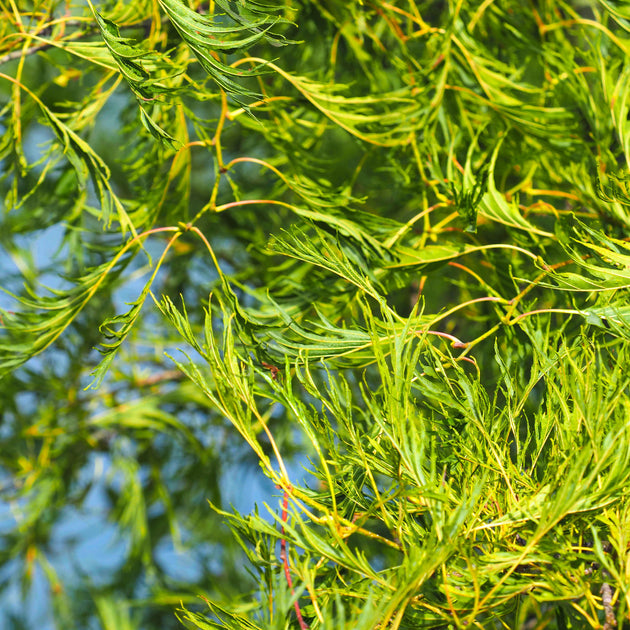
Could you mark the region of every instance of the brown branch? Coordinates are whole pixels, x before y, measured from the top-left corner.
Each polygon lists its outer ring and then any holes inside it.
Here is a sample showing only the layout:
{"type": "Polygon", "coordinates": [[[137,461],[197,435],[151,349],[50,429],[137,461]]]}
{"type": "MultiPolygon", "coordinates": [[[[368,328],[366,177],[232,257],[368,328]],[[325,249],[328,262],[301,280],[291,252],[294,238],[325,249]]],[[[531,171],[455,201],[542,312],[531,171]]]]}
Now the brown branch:
{"type": "Polygon", "coordinates": [[[167,381],[175,381],[184,379],[184,374],[178,370],[165,370],[144,378],[140,378],[135,381],[135,385],[142,387],[146,387],[158,384],[167,381]]]}
{"type": "Polygon", "coordinates": [[[0,58],[0,65],[4,65],[4,64],[14,60],[19,59],[23,56],[27,56],[33,54],[37,52],[51,47],[53,45],[49,43],[45,43],[39,44],[26,49],[15,50],[6,54],[0,58]]]}
{"type": "MultiPolygon", "coordinates": [[[[23,56],[28,56],[53,47],[57,47],[55,42],[67,41],[60,38],[53,41],[37,44],[25,49],[15,50],[8,53],[0,57],[0,66],[6,63],[20,58],[23,56]]],[[[63,28],[68,27],[85,26],[85,30],[72,32],[67,39],[80,40],[98,33],[98,27],[94,24],[82,20],[74,19],[63,21],[63,28]]],[[[122,28],[146,29],[153,21],[151,17],[136,24],[126,24],[120,25],[121,30],[122,28]]],[[[45,28],[36,32],[41,34],[49,29],[45,28]]],[[[165,15],[161,20],[163,23],[167,21],[167,17],[165,15]]],[[[33,33],[25,33],[26,36],[33,36],[33,33]]]]}
{"type": "Polygon", "coordinates": [[[605,623],[602,630],[613,630],[613,628],[617,626],[617,623],[612,603],[612,599],[613,593],[610,585],[606,582],[602,584],[600,591],[602,598],[602,602],[605,613],[605,623]]]}
{"type": "MultiPolygon", "coordinates": [[[[19,59],[23,56],[28,56],[55,46],[54,42],[43,42],[24,49],[14,50],[0,57],[0,66],[14,60],[19,59]]],[[[66,27],[87,26],[86,31],[75,33],[78,39],[80,39],[96,32],[96,26],[79,19],[71,19],[67,20],[63,20],[62,25],[64,31],[66,27]]],[[[22,34],[27,37],[44,36],[51,34],[51,23],[41,28],[34,32],[22,34]]],[[[60,23],[56,19],[54,23],[60,23]]]]}

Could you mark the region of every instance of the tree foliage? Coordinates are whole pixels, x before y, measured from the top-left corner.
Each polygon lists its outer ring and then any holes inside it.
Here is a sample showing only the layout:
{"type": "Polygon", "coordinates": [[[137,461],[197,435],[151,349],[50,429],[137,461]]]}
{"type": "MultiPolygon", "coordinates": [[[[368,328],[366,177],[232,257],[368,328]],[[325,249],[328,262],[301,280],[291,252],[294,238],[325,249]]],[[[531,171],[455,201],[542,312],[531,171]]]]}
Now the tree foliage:
{"type": "MultiPolygon", "coordinates": [[[[7,1],[0,3],[0,132],[3,294],[0,300],[0,450],[2,530],[0,586],[8,600],[45,592],[43,617],[57,627],[314,628],[571,628],[623,626],[630,613],[628,560],[630,460],[630,306],[630,199],[627,170],[630,165],[630,12],[623,2],[540,1],[237,0],[7,1]],[[82,546],[94,531],[110,537],[109,562],[87,560],[82,546]]],[[[7,607],[6,621],[19,628],[38,623],[20,606],[7,607]]]]}

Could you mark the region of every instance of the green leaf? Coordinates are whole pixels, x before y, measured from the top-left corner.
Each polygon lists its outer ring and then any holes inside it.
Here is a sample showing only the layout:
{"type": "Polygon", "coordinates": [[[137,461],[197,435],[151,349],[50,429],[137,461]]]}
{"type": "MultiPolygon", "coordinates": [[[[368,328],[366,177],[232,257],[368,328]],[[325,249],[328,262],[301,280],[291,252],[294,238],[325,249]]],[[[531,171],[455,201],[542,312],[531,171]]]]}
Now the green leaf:
{"type": "Polygon", "coordinates": [[[5,338],[0,344],[0,377],[5,376],[31,358],[37,355],[53,344],[76,319],[83,309],[88,306],[96,293],[111,287],[133,258],[129,256],[124,256],[91,269],[81,276],[74,278],[65,278],[72,283],[71,288],[64,290],[48,290],[49,295],[36,295],[34,287],[26,287],[27,295],[19,296],[6,291],[22,308],[18,313],[6,310],[1,311],[2,323],[5,338]]]}
{"type": "MultiPolygon", "coordinates": [[[[164,77],[153,78],[146,68],[149,57],[153,72],[170,68],[168,61],[139,46],[132,39],[121,37],[119,27],[112,21],[102,16],[89,2],[106,45],[126,81],[140,102],[152,101],[160,95],[170,92],[163,84],[159,83],[164,77]]],[[[173,148],[178,148],[179,143],[156,123],[143,106],[139,104],[141,123],[153,137],[165,142],[173,148]]]]}
{"type": "MultiPolygon", "coordinates": [[[[180,0],[159,0],[160,4],[183,39],[193,52],[203,68],[217,85],[238,102],[261,97],[257,93],[241,85],[236,79],[257,76],[266,71],[261,64],[248,70],[227,63],[221,59],[221,54],[232,54],[246,49],[265,38],[272,38],[270,29],[278,21],[273,16],[265,15],[254,21],[239,18],[239,23],[231,26],[220,26],[223,22],[219,16],[204,16],[190,8],[180,0]]],[[[281,43],[283,38],[273,40],[281,43]]]]}

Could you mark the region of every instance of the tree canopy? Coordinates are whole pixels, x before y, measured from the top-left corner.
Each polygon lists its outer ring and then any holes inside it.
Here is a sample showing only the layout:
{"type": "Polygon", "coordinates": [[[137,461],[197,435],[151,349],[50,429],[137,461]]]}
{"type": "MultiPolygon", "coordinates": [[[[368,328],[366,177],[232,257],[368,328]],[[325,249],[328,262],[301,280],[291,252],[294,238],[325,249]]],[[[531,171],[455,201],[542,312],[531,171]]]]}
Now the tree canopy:
{"type": "Polygon", "coordinates": [[[629,617],[630,357],[630,8],[620,1],[414,0],[3,0],[0,4],[0,510],[0,625],[17,628],[224,628],[235,629],[620,628],[629,617]]]}

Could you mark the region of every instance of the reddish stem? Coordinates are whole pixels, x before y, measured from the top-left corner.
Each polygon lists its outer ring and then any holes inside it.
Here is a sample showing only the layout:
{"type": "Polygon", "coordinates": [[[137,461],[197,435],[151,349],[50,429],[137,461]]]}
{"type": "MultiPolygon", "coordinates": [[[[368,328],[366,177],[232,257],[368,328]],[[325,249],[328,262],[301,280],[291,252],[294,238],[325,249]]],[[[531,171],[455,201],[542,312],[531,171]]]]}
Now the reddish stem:
{"type": "MultiPolygon", "coordinates": [[[[281,528],[282,535],[281,542],[281,548],[280,557],[283,563],[286,580],[292,595],[294,594],[293,586],[288,559],[286,540],[284,536],[285,531],[284,524],[281,528]]],[[[309,626],[304,622],[299,605],[298,600],[297,599],[294,603],[297,619],[301,630],[308,630],[309,626]]],[[[285,489],[283,497],[282,514],[282,522],[286,524],[288,517],[288,489],[285,489]]]]}

